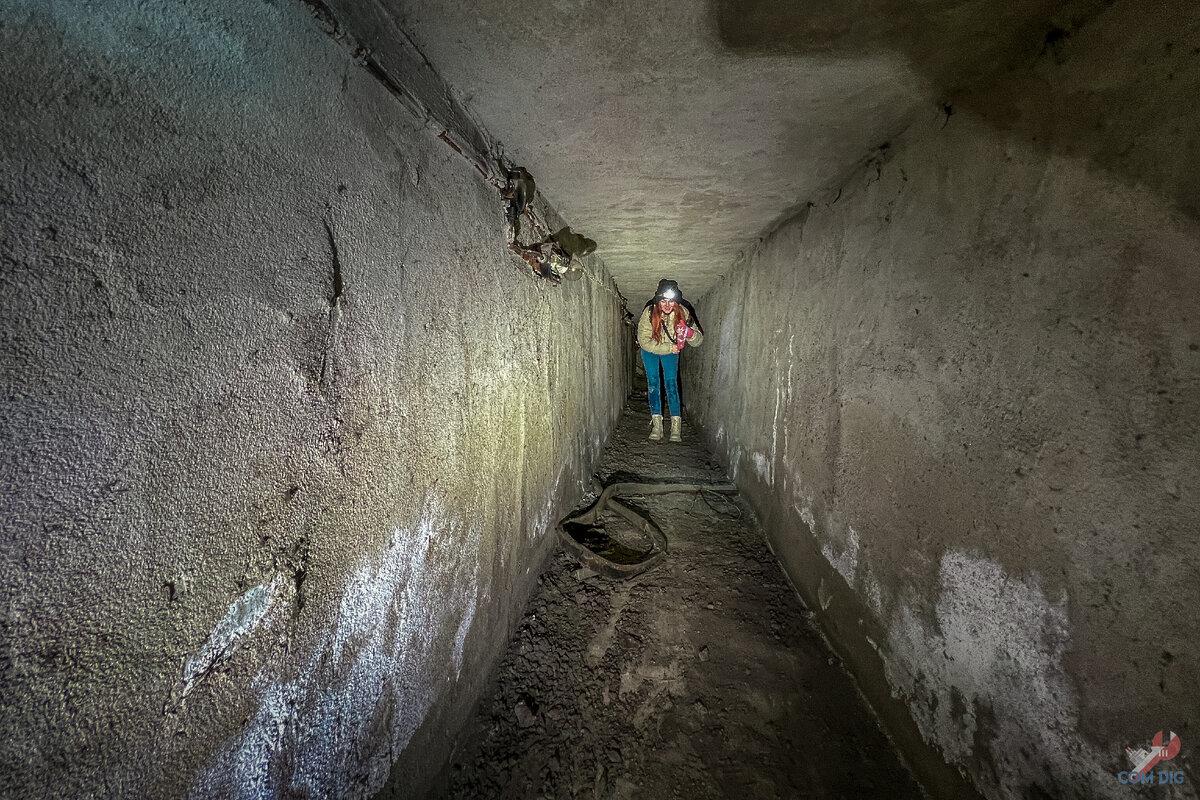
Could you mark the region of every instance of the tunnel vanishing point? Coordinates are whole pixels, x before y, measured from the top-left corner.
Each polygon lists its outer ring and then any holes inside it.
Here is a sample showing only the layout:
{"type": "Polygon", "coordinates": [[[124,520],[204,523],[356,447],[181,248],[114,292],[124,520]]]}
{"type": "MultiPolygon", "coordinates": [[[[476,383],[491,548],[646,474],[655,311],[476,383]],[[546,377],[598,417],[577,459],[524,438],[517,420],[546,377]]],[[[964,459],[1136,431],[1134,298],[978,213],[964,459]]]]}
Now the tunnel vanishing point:
{"type": "MultiPolygon", "coordinates": [[[[839,775],[886,749],[933,799],[1197,799],[1200,767],[1200,6],[1183,0],[679,1],[495,0],[0,0],[0,299],[2,610],[0,798],[274,799],[442,798],[480,708],[519,671],[547,590],[600,608],[605,647],[568,664],[555,680],[594,680],[600,708],[704,717],[771,715],[824,691],[864,710],[879,737],[837,742],[839,775]],[[560,570],[559,523],[624,469],[647,481],[673,481],[711,457],[706,479],[734,482],[738,497],[674,499],[715,518],[744,503],[743,527],[768,555],[713,560],[695,530],[641,501],[675,548],[638,583],[560,570]],[[626,634],[642,590],[705,576],[685,606],[658,594],[661,617],[686,628],[725,608],[704,594],[732,587],[732,563],[779,576],[738,585],[740,631],[794,603],[829,669],[789,683],[737,644],[677,645],[669,663],[603,673],[626,634]],[[681,354],[683,442],[647,442],[646,380],[634,333],[660,278],[675,279],[702,319],[704,343],[681,354]],[[718,680],[755,701],[719,702],[685,687],[727,656],[739,665],[718,680]]],[[[624,758],[569,738],[553,756],[532,754],[543,776],[576,762],[588,786],[476,796],[649,798],[624,758]]],[[[895,798],[893,791],[756,783],[740,743],[716,737],[698,761],[751,776],[742,789],[690,796],[895,798]]],[[[479,717],[522,735],[555,721],[531,689],[512,719],[479,717]]],[[[781,747],[757,759],[822,774],[805,749],[781,747]]],[[[772,663],[799,663],[784,622],[776,618],[772,663]]],[[[641,740],[645,774],[672,767],[641,740]]],[[[800,709],[817,732],[842,715],[800,709]]]]}

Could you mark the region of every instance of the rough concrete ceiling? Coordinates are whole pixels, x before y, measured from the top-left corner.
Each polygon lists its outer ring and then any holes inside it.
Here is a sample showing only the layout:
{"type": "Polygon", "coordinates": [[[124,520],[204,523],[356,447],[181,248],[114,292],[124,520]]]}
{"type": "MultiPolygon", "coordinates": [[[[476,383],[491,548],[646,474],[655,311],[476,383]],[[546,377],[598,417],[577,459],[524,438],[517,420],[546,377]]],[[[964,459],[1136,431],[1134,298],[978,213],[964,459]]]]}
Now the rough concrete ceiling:
{"type": "Polygon", "coordinates": [[[667,3],[510,0],[382,0],[511,154],[537,177],[540,191],[581,231],[594,238],[622,289],[632,300],[650,295],[659,277],[677,277],[687,294],[698,297],[772,221],[838,177],[904,127],[915,109],[945,100],[953,88],[974,81],[1048,41],[1047,34],[1070,8],[1053,0],[903,2],[896,0],[802,3],[773,0],[673,0],[667,3]]]}

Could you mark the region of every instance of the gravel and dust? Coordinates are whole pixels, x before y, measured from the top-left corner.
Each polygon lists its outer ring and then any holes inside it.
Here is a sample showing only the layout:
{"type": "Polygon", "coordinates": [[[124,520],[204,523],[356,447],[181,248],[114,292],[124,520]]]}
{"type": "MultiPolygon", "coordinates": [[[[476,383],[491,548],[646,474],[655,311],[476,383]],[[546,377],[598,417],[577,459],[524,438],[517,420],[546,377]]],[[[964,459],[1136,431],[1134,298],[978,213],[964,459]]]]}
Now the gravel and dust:
{"type": "MultiPolygon", "coordinates": [[[[671,542],[667,560],[637,578],[620,582],[603,578],[558,552],[548,562],[527,611],[474,717],[460,738],[446,779],[445,796],[456,798],[867,798],[919,798],[922,794],[860,698],[836,657],[828,650],[768,548],[751,511],[740,496],[681,494],[629,499],[662,527],[671,542]]],[[[686,425],[683,444],[646,441],[647,416],[642,403],[631,400],[610,443],[598,474],[604,484],[616,479],[724,482],[729,480],[686,425]]]]}

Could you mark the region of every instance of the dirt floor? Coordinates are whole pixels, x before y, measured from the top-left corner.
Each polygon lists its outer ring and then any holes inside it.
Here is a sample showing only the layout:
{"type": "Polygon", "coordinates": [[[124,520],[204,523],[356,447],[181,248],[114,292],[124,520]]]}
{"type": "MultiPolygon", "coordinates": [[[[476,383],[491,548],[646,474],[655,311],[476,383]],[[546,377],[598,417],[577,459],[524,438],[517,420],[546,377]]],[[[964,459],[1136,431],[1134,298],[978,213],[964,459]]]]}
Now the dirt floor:
{"type": "MultiPolygon", "coordinates": [[[[629,581],[613,581],[594,574],[560,552],[550,559],[534,596],[485,697],[454,753],[447,796],[455,798],[868,798],[919,798],[921,792],[864,706],[843,669],[813,629],[743,500],[691,494],[632,499],[631,504],[650,514],[670,538],[670,553],[664,563],[629,581]]],[[[631,400],[607,450],[599,479],[728,481],[694,431],[684,430],[684,444],[648,442],[644,401],[631,400]]]]}

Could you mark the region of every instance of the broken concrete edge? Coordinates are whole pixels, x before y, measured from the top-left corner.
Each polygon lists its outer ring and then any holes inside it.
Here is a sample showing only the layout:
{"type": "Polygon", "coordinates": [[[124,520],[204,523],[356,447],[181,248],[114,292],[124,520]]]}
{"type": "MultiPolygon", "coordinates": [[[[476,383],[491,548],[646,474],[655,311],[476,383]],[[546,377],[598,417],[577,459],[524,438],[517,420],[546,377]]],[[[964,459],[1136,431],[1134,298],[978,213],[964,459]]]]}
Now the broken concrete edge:
{"type": "MultiPolygon", "coordinates": [[[[887,634],[875,619],[873,613],[846,584],[822,553],[816,535],[802,532],[803,554],[789,558],[780,557],[787,549],[776,548],[775,536],[781,531],[793,529],[771,512],[772,504],[764,501],[762,487],[749,480],[729,463],[723,463],[753,512],[768,548],[779,563],[788,583],[807,610],[812,627],[839,661],[854,687],[907,768],[915,777],[926,795],[934,800],[984,800],[963,769],[948,762],[940,750],[924,739],[905,699],[894,692],[886,677],[886,667],[877,643],[887,639],[887,634]]],[[[721,461],[725,461],[725,449],[719,439],[702,423],[693,422],[709,450],[721,461]]]]}
{"type": "MultiPolygon", "coordinates": [[[[984,799],[963,766],[951,763],[947,755],[924,737],[906,699],[893,690],[878,642],[887,642],[887,632],[876,620],[872,611],[846,583],[822,552],[820,540],[810,530],[800,533],[802,555],[785,558],[788,548],[777,548],[775,537],[793,529],[783,508],[773,515],[776,504],[734,464],[727,461],[725,444],[699,420],[692,422],[745,497],[761,527],[767,546],[780,564],[790,586],[808,610],[810,624],[838,659],[857,691],[905,765],[917,779],[924,793],[935,800],[980,800],[984,799]]],[[[908,118],[902,131],[865,154],[852,167],[814,193],[811,198],[788,207],[762,230],[750,246],[739,252],[729,267],[730,274],[749,268],[782,230],[795,229],[798,242],[803,239],[806,220],[815,205],[830,207],[859,191],[868,174],[882,168],[896,150],[893,144],[921,134],[921,126],[929,117],[929,113],[915,113],[908,118]]],[[[730,279],[726,275],[706,296],[730,279]]]]}
{"type": "Polygon", "coordinates": [[[822,555],[819,544],[811,533],[803,537],[808,551],[803,559],[780,559],[768,528],[764,525],[764,537],[769,548],[784,567],[784,572],[793,589],[812,614],[810,621],[831,651],[839,658],[855,689],[876,718],[884,734],[897,750],[903,763],[916,777],[922,788],[930,797],[960,800],[979,800],[983,797],[962,768],[948,762],[945,755],[934,745],[926,741],[912,716],[908,701],[892,689],[878,643],[887,641],[887,633],[875,620],[870,610],[853,591],[847,589],[841,577],[822,555]],[[816,586],[816,593],[802,590],[800,586],[816,586]],[[797,574],[807,583],[799,584],[794,578],[797,574]]]}
{"type": "MultiPolygon", "coordinates": [[[[471,111],[455,89],[444,79],[391,12],[379,3],[352,4],[337,0],[300,0],[325,33],[349,51],[353,60],[383,86],[439,140],[472,165],[482,181],[497,191],[498,200],[502,203],[501,192],[506,188],[508,172],[517,167],[507,156],[504,146],[471,111]],[[369,19],[358,18],[358,14],[369,14],[369,19]],[[365,41],[375,42],[373,47],[364,46],[365,41]]],[[[540,192],[536,192],[524,214],[542,240],[549,241],[554,232],[570,226],[540,192]]],[[[576,258],[584,268],[582,272],[590,282],[615,297],[625,312],[629,313],[627,301],[600,257],[590,254],[576,258]]],[[[560,279],[550,280],[531,265],[520,270],[558,286],[560,279]]],[[[509,250],[525,265],[527,261],[519,250],[509,246],[509,250]]]]}
{"type": "MultiPolygon", "coordinates": [[[[887,633],[857,593],[847,587],[844,580],[821,549],[821,543],[811,530],[801,533],[803,554],[784,559],[788,548],[776,548],[775,536],[794,529],[782,508],[774,515],[775,503],[734,464],[727,461],[725,444],[698,419],[692,423],[742,492],[761,527],[767,546],[780,564],[791,588],[808,610],[811,626],[840,661],[851,682],[904,763],[920,784],[923,792],[935,800],[984,800],[963,765],[952,763],[945,752],[924,737],[905,697],[893,690],[879,643],[887,641],[887,633]]],[[[780,232],[794,228],[798,242],[803,238],[806,220],[814,206],[831,207],[869,186],[896,151],[896,145],[922,136],[930,118],[945,116],[940,105],[932,112],[925,108],[909,115],[895,136],[871,149],[842,174],[826,183],[808,199],[792,204],[771,221],[730,263],[729,274],[750,268],[780,232]]],[[[721,288],[730,276],[725,274],[699,302],[721,288]]]]}
{"type": "MultiPolygon", "coordinates": [[[[1019,564],[1006,570],[997,551],[971,541],[966,546],[950,538],[951,547],[930,548],[922,553],[925,563],[931,565],[937,601],[933,620],[913,623],[910,608],[903,608],[909,619],[900,620],[911,632],[897,633],[889,628],[889,635],[881,640],[864,621],[883,620],[885,625],[891,624],[879,609],[879,582],[868,569],[859,582],[860,595],[842,584],[854,584],[854,561],[859,549],[858,536],[846,517],[842,518],[839,531],[829,538],[828,531],[814,531],[813,510],[818,518],[835,513],[820,506],[830,496],[828,487],[816,487],[811,493],[822,498],[816,504],[810,495],[804,507],[781,507],[769,488],[760,488],[757,495],[750,489],[743,487],[756,510],[766,520],[767,535],[778,553],[786,554],[791,549],[790,558],[783,562],[793,583],[806,588],[800,592],[837,652],[846,654],[846,665],[858,679],[861,688],[894,740],[926,781],[924,769],[944,772],[956,767],[976,781],[977,790],[992,796],[1068,796],[1067,786],[1083,787],[1095,776],[1093,787],[1076,789],[1071,797],[1099,797],[1102,793],[1095,789],[1103,785],[1103,797],[1124,790],[1113,773],[1125,765],[1129,742],[1144,743],[1141,731],[1183,729],[1178,722],[1164,723],[1160,717],[1182,715],[1185,718],[1195,706],[1168,694],[1172,691],[1170,673],[1154,682],[1144,681],[1147,690],[1140,698],[1135,695],[1136,676],[1141,670],[1113,666],[1093,656],[1097,641],[1113,647],[1119,656],[1117,664],[1127,664],[1123,653],[1138,653],[1138,648],[1111,645],[1123,632],[1116,629],[1137,630],[1129,625],[1113,626],[1107,620],[1094,628],[1089,653],[1086,634],[1075,627],[1078,618],[1087,619],[1088,608],[1097,608],[1083,587],[1102,584],[1086,570],[1071,570],[1072,564],[1019,564]],[[1006,591],[982,592],[973,604],[980,620],[1015,619],[1014,608],[1022,617],[1039,621],[1025,641],[1032,642],[1034,652],[1042,642],[1050,657],[1042,672],[1030,676],[1039,681],[1046,674],[1045,684],[1055,688],[1036,701],[1021,696],[1021,688],[1010,692],[1016,702],[1039,712],[1017,723],[1003,734],[984,716],[991,712],[987,705],[970,726],[958,731],[953,724],[943,725],[940,732],[928,722],[938,714],[943,719],[956,719],[957,694],[962,692],[963,682],[945,681],[949,688],[940,697],[926,688],[939,679],[932,671],[923,675],[917,668],[896,668],[907,655],[909,664],[918,664],[926,658],[932,663],[951,660],[946,654],[946,640],[955,638],[953,615],[943,616],[945,609],[953,605],[956,588],[986,584],[990,575],[995,575],[995,585],[1006,591]],[[1080,701],[1083,712],[1092,714],[1093,720],[1101,714],[1096,709],[1104,709],[1100,727],[1092,720],[1090,730],[1080,725],[1078,731],[1071,730],[1075,719],[1045,700],[1091,691],[1093,696],[1080,701]],[[1003,755],[1006,748],[1024,768],[1008,768],[1007,780],[1001,783],[994,766],[994,753],[979,742],[985,737],[996,744],[994,750],[1003,755]],[[1059,750],[1059,764],[1066,764],[1057,774],[1051,772],[1054,766],[1040,745],[1066,742],[1059,750]],[[1064,581],[1069,572],[1083,573],[1076,583],[1076,592],[1068,593],[1053,577],[1061,571],[1064,581]],[[1036,739],[1035,746],[1023,748],[1012,734],[1023,729],[1036,739]],[[907,716],[889,696],[894,692],[909,698],[911,705],[907,716]],[[953,767],[944,768],[939,761],[953,762],[953,767]],[[1090,675],[1080,669],[1081,662],[1089,667],[1090,675]],[[1080,755],[1099,753],[1099,758],[1086,758],[1080,755]],[[1047,777],[1037,773],[1046,764],[1047,777]],[[863,609],[875,609],[871,614],[862,614],[863,609]],[[886,687],[884,679],[892,685],[892,693],[886,687]],[[1070,658],[1074,664],[1064,665],[1065,659],[1070,658]],[[880,648],[874,657],[869,650],[880,648]],[[1147,722],[1144,716],[1158,715],[1147,722]],[[1130,685],[1128,695],[1122,682],[1130,685]],[[1080,671],[1071,673],[1064,666],[1080,671]],[[915,699],[923,694],[927,700],[915,699]],[[1123,703],[1119,711],[1112,709],[1123,703]]],[[[1109,210],[1118,203],[1139,209],[1139,214],[1129,214],[1134,220],[1144,215],[1153,222],[1130,225],[1132,232],[1122,234],[1131,242],[1142,241],[1148,254],[1161,235],[1163,240],[1183,243],[1172,246],[1173,253],[1184,254],[1181,260],[1186,261],[1195,234],[1185,228],[1193,225],[1194,219],[1179,215],[1178,209],[1165,207],[1152,191],[1150,197],[1136,189],[1128,194],[1122,191],[1120,174],[1097,170],[1093,164],[1062,159],[1057,148],[1062,145],[1042,142],[1036,147],[1025,141],[1022,132],[1002,131],[995,137],[984,126],[992,124],[972,109],[984,103],[963,101],[963,107],[947,128],[943,111],[926,114],[918,125],[893,140],[898,146],[888,149],[896,157],[890,167],[870,160],[852,177],[852,181],[829,190],[833,193],[816,197],[774,235],[750,250],[736,268],[748,270],[748,275],[731,270],[731,275],[700,300],[710,305],[725,304],[731,342],[750,348],[761,347],[761,341],[747,335],[752,331],[746,320],[731,309],[752,307],[767,291],[783,294],[786,303],[786,289],[780,287],[781,275],[802,275],[790,287],[794,295],[810,292],[824,301],[834,292],[826,293],[826,286],[834,286],[839,279],[855,285],[858,276],[848,278],[847,266],[869,266],[877,253],[885,266],[890,256],[898,264],[906,263],[902,234],[895,231],[913,230],[912,216],[921,217],[914,211],[902,227],[891,218],[890,198],[923,185],[919,202],[907,196],[896,203],[902,209],[905,203],[930,207],[930,201],[945,202],[950,208],[960,205],[951,200],[950,190],[922,175],[920,164],[937,164],[948,172],[964,173],[950,155],[959,155],[965,147],[970,154],[981,151],[992,156],[989,166],[1010,162],[1026,164],[1029,174],[1042,175],[1048,183],[1072,187],[1070,195],[1064,193],[1057,208],[1049,202],[1025,210],[1025,216],[1017,219],[1016,240],[1041,234],[1044,227],[1054,228],[1048,220],[1070,219],[1075,207],[1105,218],[1105,224],[1126,218],[1109,210]],[[825,255],[833,248],[829,243],[841,236],[848,242],[857,239],[873,242],[859,249],[856,260],[825,259],[825,255]],[[1075,185],[1073,172],[1078,169],[1082,189],[1075,185]],[[1184,230],[1176,234],[1172,220],[1178,221],[1184,230]],[[865,247],[876,246],[875,252],[864,254],[865,247]],[[941,153],[947,154],[946,163],[937,160],[941,153]],[[1045,206],[1061,213],[1046,213],[1045,206]],[[1061,214],[1062,206],[1070,210],[1061,214]]],[[[769,392],[751,401],[740,397],[715,410],[709,422],[716,428],[716,438],[722,444],[713,448],[732,471],[752,465],[759,471],[758,479],[770,484],[775,476],[774,442],[765,442],[762,432],[771,437],[769,392]],[[732,433],[722,442],[722,430],[716,424],[731,408],[758,412],[735,438],[732,433]],[[765,460],[763,452],[753,452],[752,444],[757,441],[765,452],[769,443],[773,457],[765,460]],[[734,454],[729,450],[745,446],[747,451],[734,454]],[[757,400],[757,410],[750,405],[757,400]]],[[[769,365],[752,373],[715,370],[716,380],[709,373],[701,383],[710,383],[694,395],[700,397],[698,412],[712,397],[735,382],[729,380],[729,375],[747,374],[769,387],[774,378],[782,386],[792,387],[792,368],[809,380],[820,377],[822,361],[807,368],[803,361],[792,358],[791,341],[788,339],[786,355],[777,350],[773,376],[769,365]],[[782,371],[788,373],[784,384],[782,371]]],[[[1190,331],[1185,324],[1190,316],[1163,302],[1148,313],[1162,316],[1166,331],[1183,331],[1174,341],[1194,341],[1194,327],[1190,331]]],[[[1142,277],[1143,264],[1164,264],[1164,272],[1171,268],[1171,256],[1144,257],[1132,244],[1127,262],[1136,265],[1139,278],[1136,295],[1153,296],[1154,281],[1142,277]]],[[[815,472],[823,463],[818,443],[823,440],[820,433],[802,445],[796,433],[804,433],[804,425],[791,428],[792,454],[805,454],[815,472]]],[[[923,251],[919,246],[911,249],[918,255],[941,246],[938,223],[949,227],[960,221],[955,214],[939,215],[938,222],[920,230],[915,240],[926,244],[923,251]]],[[[1121,328],[1114,327],[1109,316],[1097,315],[1096,340],[1109,343],[1114,352],[1125,331],[1134,326],[1120,316],[1121,328]]],[[[1000,678],[985,672],[964,671],[966,681],[977,680],[979,695],[985,697],[1006,683],[1000,678]]],[[[823,341],[827,337],[831,347],[847,345],[837,326],[806,330],[812,340],[823,341]]],[[[844,443],[843,417],[835,398],[831,406],[830,416],[837,421],[828,434],[829,440],[839,446],[844,443]]],[[[1018,184],[1007,193],[1008,198],[1033,198],[1036,179],[1018,184]]],[[[878,538],[892,540],[893,550],[905,537],[893,534],[887,522],[876,525],[878,538]]],[[[1186,615],[1174,615],[1181,622],[1162,638],[1166,643],[1181,630],[1183,641],[1196,640],[1186,635],[1186,615]]],[[[1171,384],[1166,380],[1154,386],[1166,404],[1178,403],[1182,393],[1173,398],[1165,387],[1171,384]]],[[[833,382],[845,380],[845,364],[833,358],[830,367],[833,382]]],[[[986,253],[978,261],[996,272],[989,274],[1005,275],[1000,259],[989,259],[986,253]]],[[[875,401],[883,397],[886,406],[887,393],[859,385],[860,395],[875,401]]],[[[1128,599],[1107,604],[1107,590],[1103,599],[1114,614],[1135,607],[1128,599]]],[[[1166,522],[1148,526],[1141,520],[1143,535],[1147,527],[1164,532],[1172,530],[1172,523],[1178,524],[1169,515],[1166,522]]],[[[1164,422],[1178,425],[1187,416],[1175,410],[1163,415],[1164,422]]],[[[934,259],[908,258],[909,270],[918,271],[934,259]]],[[[1072,221],[1080,230],[1101,230],[1099,249],[1108,243],[1105,241],[1108,228],[1092,228],[1072,221]]],[[[964,244],[971,241],[976,229],[964,225],[958,234],[964,244]]],[[[1112,268],[1102,252],[1097,257],[1098,276],[1104,276],[1103,270],[1112,268]]],[[[1002,659],[1019,649],[1006,642],[996,650],[1002,659]]],[[[806,416],[818,417],[811,409],[822,408],[820,400],[801,406],[806,416]]],[[[1168,648],[1178,653],[1177,645],[1164,644],[1163,664],[1174,658],[1168,648]]],[[[1013,278],[1029,278],[1032,264],[1023,274],[1014,259],[1013,278]]],[[[987,202],[975,209],[977,215],[998,213],[987,202]]],[[[864,435],[872,437],[883,432],[882,428],[864,433],[863,426],[855,432],[861,443],[864,435]]],[[[1123,463],[1119,454],[1102,462],[1106,469],[1123,463]]],[[[1104,394],[1108,388],[1098,384],[1094,388],[1106,403],[1114,396],[1104,394]]],[[[1173,280],[1170,292],[1186,293],[1183,282],[1173,280]]],[[[971,637],[956,636],[966,652],[972,647],[971,637]]],[[[1095,494],[1117,495],[1123,487],[1107,487],[1095,494]]],[[[1169,503],[1178,502],[1180,493],[1168,486],[1169,503]]],[[[953,251],[978,258],[978,251],[962,247],[953,251]]],[[[743,483],[754,484],[757,479],[746,468],[743,483]]],[[[873,286],[874,290],[894,288],[885,279],[873,286]]],[[[787,426],[783,426],[780,443],[787,452],[787,426]]],[[[785,406],[784,419],[795,414],[796,405],[785,406]]],[[[1171,480],[1177,480],[1182,470],[1172,464],[1171,480]]],[[[1048,491],[1061,492],[1062,484],[1045,484],[1048,491]]],[[[1099,560],[1105,560],[1102,549],[1089,544],[1099,560]]],[[[975,187],[969,180],[965,196],[973,198],[975,187]]],[[[939,792],[938,796],[961,797],[958,791],[939,792]]],[[[1067,303],[1060,314],[1080,311],[1067,303]]],[[[778,395],[774,399],[776,420],[780,420],[778,395]]],[[[789,475],[781,468],[785,478],[795,481],[799,472],[789,475]]],[[[862,285],[871,286],[873,279],[861,278],[862,285]]],[[[809,308],[792,309],[798,315],[809,311],[809,308]]],[[[923,307],[919,312],[923,322],[928,316],[923,307]]],[[[754,387],[744,387],[740,392],[753,393],[754,387]]],[[[871,322],[873,310],[862,313],[871,322]]],[[[1091,221],[1085,212],[1080,214],[1084,222],[1091,221]]],[[[1119,394],[1120,402],[1133,393],[1119,394]]],[[[938,345],[936,337],[924,344],[938,345]]],[[[874,275],[886,274],[887,265],[874,275]]],[[[911,592],[911,585],[896,583],[911,592]]],[[[693,388],[700,371],[693,375],[693,388]]],[[[1141,502],[1139,508],[1155,504],[1141,502]]],[[[1062,406],[1077,412],[1069,403],[1062,406]]],[[[1181,529],[1191,522],[1185,518],[1181,529]]],[[[1101,279],[1090,277],[1099,286],[1101,279]]],[[[1186,436],[1174,440],[1191,441],[1186,436]]],[[[1014,475],[1023,476],[1019,467],[1014,475]]],[[[1175,511],[1176,519],[1185,516],[1175,511]]],[[[1180,763],[1185,772],[1187,761],[1180,763]]]]}

